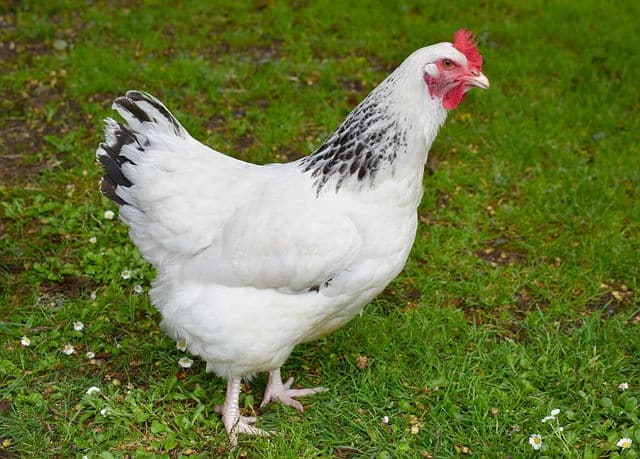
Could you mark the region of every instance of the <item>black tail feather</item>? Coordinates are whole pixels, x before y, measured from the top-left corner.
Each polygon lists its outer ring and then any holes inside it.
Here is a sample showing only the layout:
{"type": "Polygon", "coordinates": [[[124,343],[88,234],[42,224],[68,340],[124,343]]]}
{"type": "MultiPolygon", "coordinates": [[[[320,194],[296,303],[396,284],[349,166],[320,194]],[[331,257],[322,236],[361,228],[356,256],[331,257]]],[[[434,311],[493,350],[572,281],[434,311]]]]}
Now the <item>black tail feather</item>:
{"type": "Polygon", "coordinates": [[[152,96],[144,92],[133,90],[127,92],[126,95],[127,99],[134,102],[145,102],[151,105],[155,109],[168,121],[176,135],[183,135],[183,129],[178,121],[163,104],[152,96]]]}
{"type": "Polygon", "coordinates": [[[127,97],[119,97],[114,100],[114,106],[118,107],[128,112],[135,117],[138,121],[143,122],[153,122],[152,117],[140,107],[131,99],[127,97]]]}
{"type": "Polygon", "coordinates": [[[105,141],[99,145],[96,155],[105,172],[101,185],[101,191],[108,198],[120,205],[132,204],[125,201],[116,191],[118,187],[129,187],[133,184],[122,171],[122,165],[126,163],[136,164],[123,153],[123,149],[130,152],[132,147],[143,153],[150,145],[149,140],[145,134],[148,129],[163,129],[181,137],[187,137],[187,133],[177,120],[161,102],[152,96],[142,91],[128,91],[125,96],[116,98],[112,106],[126,119],[128,126],[110,119],[106,119],[105,141]]]}
{"type": "Polygon", "coordinates": [[[113,182],[109,176],[105,175],[101,180],[100,185],[100,190],[103,195],[120,206],[123,205],[128,205],[129,203],[124,200],[116,194],[115,190],[117,185],[113,182]]]}
{"type": "Polygon", "coordinates": [[[105,171],[105,176],[109,178],[114,185],[130,187],[133,184],[125,177],[120,168],[120,167],[124,161],[119,161],[119,157],[115,155],[115,158],[108,154],[109,155],[99,155],[98,160],[103,167],[105,171]]]}
{"type": "Polygon", "coordinates": [[[144,145],[149,146],[148,140],[142,135],[122,124],[111,120],[107,120],[107,138],[111,140],[111,143],[100,143],[97,152],[97,158],[104,170],[105,174],[102,179],[100,189],[104,196],[120,205],[130,204],[116,194],[116,188],[120,186],[129,187],[132,185],[131,181],[122,173],[121,166],[125,163],[135,164],[131,160],[121,154],[124,146],[134,144],[138,150],[144,151],[144,145]]]}

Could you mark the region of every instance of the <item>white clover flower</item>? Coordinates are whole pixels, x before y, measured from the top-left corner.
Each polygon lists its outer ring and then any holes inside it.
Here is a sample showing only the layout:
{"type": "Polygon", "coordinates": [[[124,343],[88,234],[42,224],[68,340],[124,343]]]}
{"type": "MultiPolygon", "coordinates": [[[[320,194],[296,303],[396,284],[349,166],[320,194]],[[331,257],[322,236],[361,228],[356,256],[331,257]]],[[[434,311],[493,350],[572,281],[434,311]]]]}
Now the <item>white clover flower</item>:
{"type": "Polygon", "coordinates": [[[91,351],[87,351],[86,353],[86,357],[89,359],[91,359],[95,358],[95,353],[91,351]]]}
{"type": "Polygon", "coordinates": [[[176,348],[181,351],[184,352],[185,350],[186,352],[187,346],[186,340],[182,339],[179,339],[176,343],[176,348]]]}
{"type": "Polygon", "coordinates": [[[110,210],[108,210],[104,212],[104,218],[108,220],[112,220],[114,217],[114,212],[110,210]]]}
{"type": "Polygon", "coordinates": [[[91,237],[90,237],[88,241],[89,241],[89,243],[93,244],[97,243],[97,237],[93,236],[91,237]]]}
{"type": "Polygon", "coordinates": [[[100,410],[100,413],[101,415],[106,417],[110,412],[111,410],[108,408],[104,408],[100,410]]]}
{"type": "Polygon", "coordinates": [[[627,382],[623,382],[618,385],[618,388],[622,391],[627,390],[629,388],[629,384],[627,382]]]}
{"type": "Polygon", "coordinates": [[[62,351],[65,355],[70,355],[75,353],[75,349],[73,345],[69,344],[65,344],[62,351]]]}
{"type": "Polygon", "coordinates": [[[538,450],[541,448],[542,444],[542,436],[538,434],[532,434],[529,438],[529,443],[533,448],[534,450],[538,450]]]}
{"type": "Polygon", "coordinates": [[[633,442],[632,441],[630,438],[624,437],[625,438],[621,438],[616,444],[616,446],[617,446],[624,450],[625,449],[627,449],[631,447],[633,442]]]}
{"type": "Polygon", "coordinates": [[[31,342],[31,340],[26,336],[22,336],[21,339],[21,345],[25,347],[26,347],[30,346],[31,342]]]}
{"type": "Polygon", "coordinates": [[[95,386],[91,386],[91,387],[87,389],[86,394],[88,395],[92,395],[100,392],[101,390],[100,388],[95,386]]]}
{"type": "Polygon", "coordinates": [[[554,418],[560,413],[560,409],[552,409],[550,415],[553,416],[554,418]]]}
{"type": "Polygon", "coordinates": [[[122,271],[121,276],[122,279],[126,280],[131,278],[131,271],[127,270],[123,270],[125,271],[122,271]]]}
{"type": "Polygon", "coordinates": [[[83,322],[79,321],[73,323],[73,327],[75,331],[81,331],[84,329],[84,325],[83,322]]]}
{"type": "Polygon", "coordinates": [[[143,289],[141,285],[138,284],[133,287],[133,292],[137,294],[139,294],[143,293],[143,289]]]}
{"type": "Polygon", "coordinates": [[[559,426],[556,430],[556,432],[562,432],[564,431],[564,427],[563,426],[559,426]]]}
{"type": "Polygon", "coordinates": [[[183,368],[189,368],[192,366],[193,362],[193,360],[187,357],[183,357],[179,359],[178,364],[183,368]]]}
{"type": "Polygon", "coordinates": [[[384,424],[388,424],[389,422],[389,418],[388,416],[384,416],[381,418],[381,422],[384,424]]]}

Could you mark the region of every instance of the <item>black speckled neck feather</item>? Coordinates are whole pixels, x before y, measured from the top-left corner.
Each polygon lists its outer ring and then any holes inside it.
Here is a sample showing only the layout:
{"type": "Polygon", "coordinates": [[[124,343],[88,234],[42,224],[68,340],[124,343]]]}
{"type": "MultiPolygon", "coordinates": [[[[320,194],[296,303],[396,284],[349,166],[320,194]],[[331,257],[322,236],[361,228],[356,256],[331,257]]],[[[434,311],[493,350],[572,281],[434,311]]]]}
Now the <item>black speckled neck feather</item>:
{"type": "Polygon", "coordinates": [[[345,181],[354,180],[361,182],[367,181],[372,185],[378,171],[385,166],[393,167],[393,163],[407,145],[407,126],[389,108],[388,88],[381,85],[350,113],[342,124],[316,151],[299,162],[302,172],[311,174],[317,193],[320,193],[332,178],[336,177],[335,186],[336,193],[345,181]]]}

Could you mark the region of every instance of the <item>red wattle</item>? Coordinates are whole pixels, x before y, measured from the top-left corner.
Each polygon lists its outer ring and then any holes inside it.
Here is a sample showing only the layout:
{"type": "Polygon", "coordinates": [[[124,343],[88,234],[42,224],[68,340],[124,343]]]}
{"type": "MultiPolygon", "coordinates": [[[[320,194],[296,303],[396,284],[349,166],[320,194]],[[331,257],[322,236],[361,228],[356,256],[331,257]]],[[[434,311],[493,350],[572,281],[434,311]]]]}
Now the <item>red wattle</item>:
{"type": "Polygon", "coordinates": [[[466,95],[466,92],[463,85],[459,85],[445,94],[443,98],[443,107],[448,110],[455,109],[464,99],[466,95]]]}

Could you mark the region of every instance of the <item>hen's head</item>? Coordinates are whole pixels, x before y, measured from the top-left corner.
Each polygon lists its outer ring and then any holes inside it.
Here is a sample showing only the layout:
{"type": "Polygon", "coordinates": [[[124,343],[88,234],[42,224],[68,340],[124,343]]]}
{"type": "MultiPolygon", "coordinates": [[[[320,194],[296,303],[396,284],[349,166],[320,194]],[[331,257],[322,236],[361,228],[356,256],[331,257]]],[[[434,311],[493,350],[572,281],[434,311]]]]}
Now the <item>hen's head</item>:
{"type": "Polygon", "coordinates": [[[407,59],[416,73],[420,72],[422,79],[421,84],[425,85],[429,95],[432,99],[439,102],[445,109],[450,110],[456,108],[464,99],[467,92],[474,87],[478,87],[482,89],[489,89],[490,85],[489,81],[482,71],[483,60],[477,48],[473,34],[467,30],[461,29],[455,33],[453,43],[439,43],[419,50],[407,59]]]}

